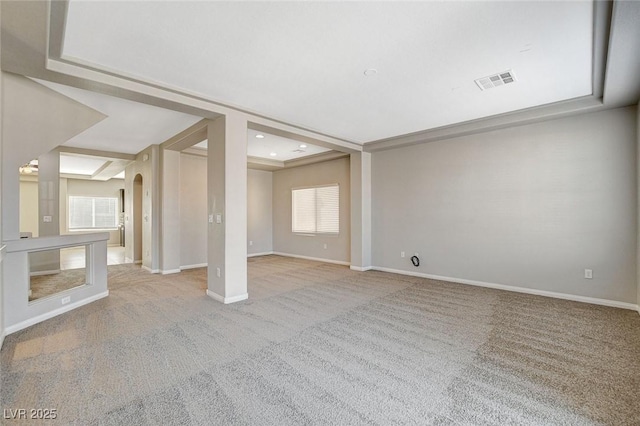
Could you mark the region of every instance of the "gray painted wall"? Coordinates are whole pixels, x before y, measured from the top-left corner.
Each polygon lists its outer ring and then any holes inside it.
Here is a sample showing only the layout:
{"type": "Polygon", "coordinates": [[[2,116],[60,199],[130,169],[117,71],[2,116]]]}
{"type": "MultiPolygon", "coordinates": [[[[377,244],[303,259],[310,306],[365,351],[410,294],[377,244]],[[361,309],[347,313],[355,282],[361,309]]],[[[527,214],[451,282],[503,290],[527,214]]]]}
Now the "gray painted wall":
{"type": "Polygon", "coordinates": [[[247,197],[248,216],[247,220],[248,236],[247,249],[249,254],[268,253],[273,251],[272,196],[272,172],[248,169],[247,197]]]}
{"type": "MultiPolygon", "coordinates": [[[[207,189],[206,185],[207,173],[207,157],[182,153],[181,157],[180,172],[180,201],[181,261],[182,267],[187,266],[207,264],[207,189]]],[[[247,187],[248,217],[247,221],[248,243],[252,240],[253,245],[248,245],[248,254],[267,253],[273,251],[272,236],[272,172],[249,169],[247,187]]]]}
{"type": "Polygon", "coordinates": [[[206,264],[207,258],[207,158],[200,156],[180,154],[180,222],[181,260],[180,265],[184,267],[206,264]]]}
{"type": "Polygon", "coordinates": [[[637,303],[636,246],[637,227],[636,138],[636,109],[629,107],[511,128],[398,149],[373,153],[373,264],[379,267],[612,300],[631,303],[637,303]],[[417,251],[421,259],[420,268],[413,267],[408,258],[417,251]],[[593,269],[593,279],[584,279],[584,268],[593,269]],[[401,258],[400,251],[406,251],[406,258],[401,258]]]}
{"type": "Polygon", "coordinates": [[[335,160],[273,172],[273,250],[277,252],[344,262],[350,262],[350,161],[348,157],[335,160]],[[331,184],[339,183],[340,189],[340,231],[338,236],[305,236],[293,234],[291,230],[292,210],[291,190],[295,188],[331,184]],[[322,248],[327,244],[327,249],[322,248]]]}

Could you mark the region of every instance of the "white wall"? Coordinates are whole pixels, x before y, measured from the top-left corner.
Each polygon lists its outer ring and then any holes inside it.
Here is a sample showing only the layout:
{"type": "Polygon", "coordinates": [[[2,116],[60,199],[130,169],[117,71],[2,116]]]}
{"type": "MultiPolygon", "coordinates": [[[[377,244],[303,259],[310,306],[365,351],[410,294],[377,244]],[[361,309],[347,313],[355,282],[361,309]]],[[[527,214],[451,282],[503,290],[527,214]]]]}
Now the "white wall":
{"type": "Polygon", "coordinates": [[[248,216],[247,220],[248,234],[247,250],[249,255],[264,253],[269,253],[273,251],[272,196],[272,188],[273,176],[272,172],[249,169],[247,186],[248,196],[248,216]]]}
{"type": "Polygon", "coordinates": [[[636,180],[637,188],[636,195],[638,199],[639,204],[636,212],[638,220],[637,229],[638,229],[637,244],[637,261],[636,265],[637,273],[637,297],[638,311],[640,314],[640,191],[640,122],[640,102],[639,102],[636,109],[637,111],[637,117],[636,121],[637,125],[636,133],[637,141],[636,147],[637,153],[636,161],[637,175],[637,182],[636,180]]]}
{"type": "Polygon", "coordinates": [[[335,160],[273,172],[273,250],[276,252],[336,261],[349,263],[350,259],[350,161],[348,157],[335,160]],[[340,189],[340,231],[338,236],[305,236],[293,234],[291,230],[292,212],[291,190],[295,188],[331,184],[339,183],[340,189]],[[322,248],[327,243],[327,249],[322,248]]]}
{"type": "MultiPolygon", "coordinates": [[[[70,232],[68,229],[68,196],[76,196],[116,197],[120,201],[120,196],[119,189],[124,188],[124,180],[120,179],[112,179],[108,181],[100,181],[60,178],[60,232],[62,235],[69,234],[80,234],[84,232],[70,232]]],[[[32,232],[34,237],[38,237],[38,184],[37,180],[26,180],[21,177],[20,186],[20,232],[32,232]]],[[[109,231],[110,238],[108,244],[117,246],[120,242],[119,230],[109,231]]]]}
{"type": "MultiPolygon", "coordinates": [[[[61,178],[61,198],[60,202],[61,216],[62,220],[60,224],[61,234],[80,234],[83,232],[71,231],[68,230],[69,217],[68,216],[68,197],[75,196],[109,197],[118,199],[118,212],[120,212],[120,189],[124,189],[124,179],[111,179],[107,181],[100,181],[76,179],[69,179],[61,178]],[[63,188],[66,188],[66,197],[63,193],[63,188]]],[[[109,235],[108,245],[120,245],[120,230],[107,231],[109,235]]]]}
{"type": "Polygon", "coordinates": [[[38,237],[38,185],[37,177],[35,180],[28,178],[30,180],[20,179],[20,232],[31,232],[33,238],[38,237]]]}
{"type": "Polygon", "coordinates": [[[200,266],[207,264],[207,228],[208,224],[207,203],[207,157],[192,155],[182,153],[180,157],[180,234],[181,248],[180,253],[181,267],[200,266]]]}
{"type": "Polygon", "coordinates": [[[142,214],[143,218],[142,229],[142,265],[154,272],[159,272],[159,224],[158,215],[159,205],[158,186],[153,179],[157,179],[159,145],[151,145],[136,156],[136,160],[125,169],[125,256],[128,261],[133,261],[134,256],[133,197],[133,181],[136,175],[140,174],[143,178],[142,189],[142,214]]]}
{"type": "Polygon", "coordinates": [[[637,298],[636,273],[637,200],[636,167],[636,110],[630,107],[583,115],[381,152],[373,153],[373,263],[379,267],[605,299],[636,304],[637,298]],[[410,264],[409,257],[415,252],[420,253],[421,265],[417,268],[410,264]],[[593,279],[584,279],[584,268],[593,269],[593,279]],[[400,251],[406,251],[407,258],[400,258],[400,251]]]}

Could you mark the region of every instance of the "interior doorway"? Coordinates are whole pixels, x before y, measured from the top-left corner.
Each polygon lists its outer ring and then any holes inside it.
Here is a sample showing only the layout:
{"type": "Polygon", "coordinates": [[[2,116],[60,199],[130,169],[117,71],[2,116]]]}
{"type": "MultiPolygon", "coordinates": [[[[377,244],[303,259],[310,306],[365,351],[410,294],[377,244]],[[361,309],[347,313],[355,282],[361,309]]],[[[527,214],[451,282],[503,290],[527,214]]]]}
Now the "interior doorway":
{"type": "Polygon", "coordinates": [[[133,181],[133,255],[134,263],[141,264],[143,257],[143,240],[142,236],[143,220],[142,206],[143,194],[143,180],[142,175],[137,174],[133,181]]]}

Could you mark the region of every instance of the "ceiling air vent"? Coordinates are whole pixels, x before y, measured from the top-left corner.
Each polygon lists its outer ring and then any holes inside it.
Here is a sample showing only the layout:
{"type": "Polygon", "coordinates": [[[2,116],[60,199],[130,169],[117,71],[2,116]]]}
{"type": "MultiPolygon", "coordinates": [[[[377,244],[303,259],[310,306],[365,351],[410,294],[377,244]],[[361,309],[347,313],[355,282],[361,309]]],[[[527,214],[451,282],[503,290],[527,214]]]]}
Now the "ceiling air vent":
{"type": "Polygon", "coordinates": [[[497,74],[475,80],[475,82],[481,90],[485,90],[515,82],[516,80],[515,76],[512,70],[508,70],[497,74]]]}

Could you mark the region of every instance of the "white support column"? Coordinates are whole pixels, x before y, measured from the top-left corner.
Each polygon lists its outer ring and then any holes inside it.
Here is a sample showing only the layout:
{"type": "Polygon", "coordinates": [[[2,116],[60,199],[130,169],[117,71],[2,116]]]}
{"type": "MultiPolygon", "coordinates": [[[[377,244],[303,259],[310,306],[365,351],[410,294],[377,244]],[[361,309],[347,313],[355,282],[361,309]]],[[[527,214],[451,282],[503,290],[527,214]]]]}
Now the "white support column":
{"type": "Polygon", "coordinates": [[[38,157],[38,208],[39,212],[38,223],[38,236],[40,237],[60,235],[60,220],[59,215],[60,209],[59,205],[60,165],[60,156],[58,150],[55,149],[38,157]]]}
{"type": "MultiPolygon", "coordinates": [[[[60,184],[60,157],[58,149],[55,149],[38,157],[38,237],[60,236],[60,198],[59,194],[60,184]]],[[[60,251],[56,249],[45,251],[33,255],[33,264],[29,266],[31,272],[38,271],[55,271],[60,269],[60,251]]]]}
{"type": "Polygon", "coordinates": [[[161,180],[161,199],[162,207],[160,210],[161,232],[161,257],[160,268],[162,274],[167,274],[180,272],[181,259],[180,258],[180,206],[179,200],[180,182],[180,152],[160,148],[161,162],[160,168],[161,180]]]}
{"type": "Polygon", "coordinates": [[[371,269],[372,264],[371,253],[371,154],[366,152],[359,152],[350,154],[351,202],[351,269],[359,271],[365,271],[371,269]]]}
{"type": "Polygon", "coordinates": [[[208,295],[218,301],[229,303],[247,299],[247,139],[247,120],[240,115],[232,114],[217,119],[208,126],[208,205],[209,209],[208,240],[208,295]]]}

